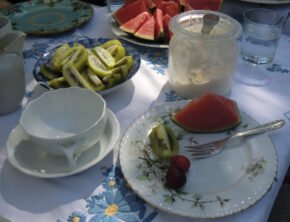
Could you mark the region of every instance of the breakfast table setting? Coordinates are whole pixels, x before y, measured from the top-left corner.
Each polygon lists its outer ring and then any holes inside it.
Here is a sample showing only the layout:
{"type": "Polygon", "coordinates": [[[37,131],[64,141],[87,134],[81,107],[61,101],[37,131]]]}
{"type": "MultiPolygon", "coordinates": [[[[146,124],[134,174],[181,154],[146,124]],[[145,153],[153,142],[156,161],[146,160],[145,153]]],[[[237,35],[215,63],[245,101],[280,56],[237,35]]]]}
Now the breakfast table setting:
{"type": "MultiPolygon", "coordinates": [[[[234,132],[228,131],[215,134],[185,133],[170,120],[169,112],[177,111],[189,101],[172,86],[172,76],[168,43],[153,44],[120,34],[112,22],[112,13],[105,7],[74,0],[71,11],[79,11],[80,20],[58,13],[57,1],[44,1],[52,14],[50,22],[57,23],[60,15],[67,25],[52,30],[25,24],[24,19],[17,18],[12,22],[13,30],[8,38],[0,42],[0,93],[4,95],[4,89],[10,90],[15,99],[21,93],[18,106],[11,111],[5,113],[5,102],[0,105],[0,159],[0,221],[26,222],[30,221],[83,222],[146,222],[201,221],[240,222],[244,221],[263,222],[267,221],[290,164],[290,99],[290,34],[282,31],[273,60],[268,65],[257,68],[256,72],[262,73],[268,79],[261,84],[253,84],[243,80],[251,70],[239,56],[234,72],[234,78],[231,86],[225,97],[236,103],[242,120],[237,130],[243,130],[278,120],[283,121],[283,127],[248,138],[226,148],[218,154],[207,158],[192,158],[186,150],[179,151],[190,159],[191,165],[184,190],[165,189],[159,178],[152,174],[146,152],[140,152],[148,146],[148,133],[156,122],[169,123],[178,135],[178,141],[195,145],[227,136],[234,132]],[[40,74],[43,63],[51,59],[56,55],[58,47],[69,43],[71,47],[79,47],[78,43],[88,47],[105,44],[116,39],[123,45],[127,52],[126,61],[132,58],[131,68],[124,81],[98,93],[74,87],[56,89],[40,74]],[[37,140],[37,136],[30,137],[30,133],[39,136],[49,123],[59,126],[66,121],[76,124],[80,128],[85,127],[90,118],[101,118],[96,116],[101,106],[106,115],[106,124],[103,124],[102,134],[94,136],[99,139],[74,156],[64,150],[66,157],[48,153],[56,146],[37,140]],[[12,57],[5,61],[6,49],[15,48],[21,59],[12,57]],[[21,77],[15,74],[23,61],[23,71],[21,77]],[[12,70],[9,74],[13,81],[8,81],[4,70],[12,70]],[[80,115],[73,112],[84,107],[88,108],[80,115]],[[43,146],[43,150],[34,144],[34,140],[43,146]],[[65,113],[66,108],[71,112],[65,113]]],[[[279,13],[285,18],[290,10],[290,0],[224,0],[219,16],[226,15],[226,19],[234,18],[240,34],[233,39],[240,46],[242,42],[241,36],[242,12],[249,8],[267,8],[279,13]]],[[[13,10],[0,12],[8,17],[25,10],[36,8],[38,4],[30,6],[33,1],[18,3],[13,10]]],[[[68,75],[73,75],[76,71],[68,65],[68,75]]],[[[44,134],[55,134],[48,129],[44,134]]],[[[224,64],[229,64],[231,60],[227,59],[224,64]]],[[[73,76],[71,82],[78,77],[73,76]]]]}

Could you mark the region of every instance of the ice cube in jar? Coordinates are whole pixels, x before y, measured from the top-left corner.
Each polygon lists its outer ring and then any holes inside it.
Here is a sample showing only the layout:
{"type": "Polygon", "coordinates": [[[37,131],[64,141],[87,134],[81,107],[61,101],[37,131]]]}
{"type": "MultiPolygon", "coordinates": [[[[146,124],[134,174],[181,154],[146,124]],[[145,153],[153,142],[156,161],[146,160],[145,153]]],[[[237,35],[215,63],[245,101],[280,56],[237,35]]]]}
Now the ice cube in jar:
{"type": "Polygon", "coordinates": [[[169,82],[178,95],[185,98],[193,98],[201,95],[205,92],[210,91],[225,96],[229,94],[231,90],[237,59],[238,61],[239,49],[237,40],[241,34],[242,28],[238,22],[229,16],[222,13],[204,10],[196,10],[179,14],[171,19],[170,24],[170,28],[173,34],[169,44],[169,55],[168,72],[169,82]],[[217,24],[212,29],[209,34],[203,34],[201,30],[203,26],[203,16],[210,13],[218,16],[219,20],[217,24]]]}

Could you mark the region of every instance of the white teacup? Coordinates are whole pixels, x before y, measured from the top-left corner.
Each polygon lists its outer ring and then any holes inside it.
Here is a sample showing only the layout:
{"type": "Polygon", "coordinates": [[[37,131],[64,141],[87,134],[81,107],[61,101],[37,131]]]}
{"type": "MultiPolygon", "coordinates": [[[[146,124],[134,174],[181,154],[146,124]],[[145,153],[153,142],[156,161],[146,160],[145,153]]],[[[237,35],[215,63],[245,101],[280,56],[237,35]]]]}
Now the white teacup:
{"type": "Polygon", "coordinates": [[[12,31],[12,27],[11,22],[8,17],[0,15],[0,39],[5,34],[10,31],[12,31]]]}
{"type": "Polygon", "coordinates": [[[77,87],[72,87],[68,88],[60,89],[48,92],[42,95],[28,104],[23,111],[20,120],[20,124],[27,134],[32,143],[39,149],[53,155],[62,155],[66,156],[70,166],[75,166],[77,159],[82,152],[88,149],[98,141],[103,134],[106,124],[106,102],[100,95],[90,90],[77,87]]]}

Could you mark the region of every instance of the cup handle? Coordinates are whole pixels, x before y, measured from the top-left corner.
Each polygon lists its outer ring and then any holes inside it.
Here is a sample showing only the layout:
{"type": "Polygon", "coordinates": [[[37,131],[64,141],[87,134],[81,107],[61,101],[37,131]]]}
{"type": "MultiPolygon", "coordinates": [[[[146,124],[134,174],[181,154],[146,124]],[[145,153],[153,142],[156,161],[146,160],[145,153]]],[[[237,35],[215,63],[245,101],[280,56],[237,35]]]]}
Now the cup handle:
{"type": "Polygon", "coordinates": [[[80,156],[81,152],[79,152],[76,154],[75,155],[75,150],[77,150],[84,141],[84,139],[80,139],[82,140],[77,140],[77,141],[71,144],[65,144],[59,145],[61,150],[63,151],[67,159],[69,167],[71,168],[75,167],[79,156],[80,156]]]}

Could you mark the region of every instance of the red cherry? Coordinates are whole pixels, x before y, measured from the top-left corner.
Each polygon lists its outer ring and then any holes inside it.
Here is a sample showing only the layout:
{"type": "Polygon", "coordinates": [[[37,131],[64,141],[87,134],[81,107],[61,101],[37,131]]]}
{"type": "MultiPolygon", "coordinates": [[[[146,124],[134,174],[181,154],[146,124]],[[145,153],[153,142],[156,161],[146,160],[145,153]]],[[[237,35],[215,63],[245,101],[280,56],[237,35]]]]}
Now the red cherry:
{"type": "Polygon", "coordinates": [[[186,178],[185,172],[180,170],[177,168],[173,166],[169,168],[166,174],[165,186],[166,186],[173,189],[178,189],[185,185],[187,179],[186,178]]]}
{"type": "Polygon", "coordinates": [[[171,167],[172,166],[174,166],[180,170],[184,172],[187,172],[189,169],[191,164],[189,159],[185,156],[181,155],[176,155],[170,158],[171,167]]]}

